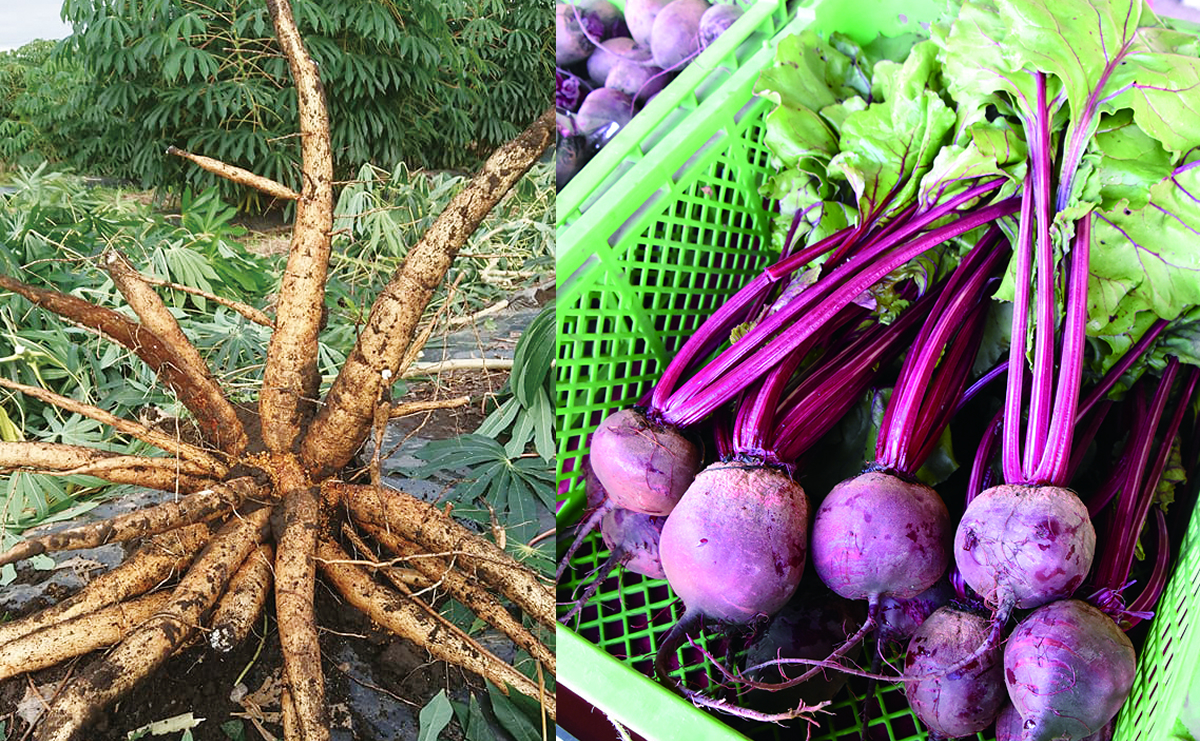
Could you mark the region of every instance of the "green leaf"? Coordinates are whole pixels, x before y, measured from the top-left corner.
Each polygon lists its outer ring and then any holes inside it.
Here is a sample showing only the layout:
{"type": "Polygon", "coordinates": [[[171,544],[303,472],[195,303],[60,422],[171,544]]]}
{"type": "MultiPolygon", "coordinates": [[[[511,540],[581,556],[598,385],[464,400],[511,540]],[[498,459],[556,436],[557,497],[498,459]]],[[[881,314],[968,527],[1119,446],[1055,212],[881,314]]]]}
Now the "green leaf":
{"type": "Polygon", "coordinates": [[[436,741],[440,734],[449,724],[453,717],[453,709],[447,696],[446,692],[443,688],[422,708],[419,714],[419,720],[420,726],[417,741],[436,741]]]}
{"type": "Polygon", "coordinates": [[[514,352],[513,367],[510,376],[510,383],[517,399],[526,407],[532,407],[537,394],[542,392],[549,377],[555,351],[555,342],[556,314],[554,305],[550,303],[531,322],[522,335],[514,352]]]}
{"type": "Polygon", "coordinates": [[[1092,336],[1124,334],[1133,329],[1138,312],[1149,311],[1164,319],[1175,319],[1185,308],[1200,304],[1200,251],[1195,248],[1200,219],[1200,169],[1192,166],[1152,186],[1148,205],[1139,209],[1129,208],[1125,200],[1119,201],[1114,208],[1097,211],[1093,217],[1091,262],[1088,299],[1090,319],[1087,332],[1092,336]]]}
{"type": "Polygon", "coordinates": [[[847,116],[841,131],[841,151],[829,164],[829,175],[846,179],[855,193],[860,214],[875,213],[884,208],[885,199],[890,199],[890,203],[904,205],[916,191],[919,180],[930,167],[952,130],[956,120],[955,114],[929,86],[935,74],[936,47],[927,42],[917,45],[902,66],[886,61],[878,63],[875,70],[875,85],[888,90],[891,97],[847,116]]]}
{"type": "MultiPolygon", "coordinates": [[[[492,710],[501,726],[512,735],[515,741],[540,741],[542,737],[540,729],[513,704],[511,700],[494,685],[488,681],[488,691],[491,702],[492,710]]],[[[513,688],[507,687],[510,694],[515,692],[513,688]]]]}

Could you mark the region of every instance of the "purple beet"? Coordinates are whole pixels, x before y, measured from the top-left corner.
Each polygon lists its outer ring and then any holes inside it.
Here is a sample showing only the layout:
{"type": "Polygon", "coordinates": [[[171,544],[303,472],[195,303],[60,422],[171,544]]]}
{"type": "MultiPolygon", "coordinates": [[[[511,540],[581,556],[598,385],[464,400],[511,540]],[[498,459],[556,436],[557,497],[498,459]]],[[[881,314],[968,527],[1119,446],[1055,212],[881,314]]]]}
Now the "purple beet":
{"type": "Polygon", "coordinates": [[[1028,609],[1071,596],[1082,582],[1090,567],[1095,549],[1096,535],[1085,506],[1072,491],[1051,485],[1035,487],[1005,484],[984,491],[969,504],[957,528],[954,550],[957,565],[965,581],[1005,620],[1013,607],[1028,609]]]}
{"type": "Polygon", "coordinates": [[[978,733],[991,724],[1007,701],[999,647],[994,646],[957,672],[943,675],[942,670],[971,654],[990,634],[991,626],[988,618],[947,605],[936,611],[925,620],[913,635],[906,654],[905,674],[910,677],[921,676],[925,679],[905,683],[905,691],[913,712],[931,732],[931,738],[956,738],[978,733]]]}
{"type": "Polygon", "coordinates": [[[1136,654],[1131,642],[1111,618],[1086,602],[1070,599],[1052,602],[1035,610],[1014,629],[1004,649],[1003,666],[1009,695],[1022,720],[1022,741],[1077,741],[1102,730],[1117,713],[1129,695],[1136,666],[1136,654]]]}
{"type": "Polygon", "coordinates": [[[812,556],[814,567],[823,582],[842,597],[877,603],[885,594],[900,598],[914,598],[931,587],[945,572],[948,564],[947,541],[949,514],[940,497],[929,486],[904,480],[883,471],[872,471],[839,483],[825,498],[815,516],[812,538],[812,556]]]}
{"type": "Polygon", "coordinates": [[[659,551],[660,538],[665,518],[615,508],[608,511],[602,519],[600,527],[602,539],[612,554],[610,558],[615,559],[628,570],[655,579],[665,579],[659,551]]]}
{"type": "Polygon", "coordinates": [[[653,424],[641,413],[631,408],[608,415],[593,435],[589,459],[593,470],[615,506],[646,514],[663,516],[669,514],[686,491],[700,469],[702,460],[698,448],[675,429],[653,424]]]}
{"type": "Polygon", "coordinates": [[[688,612],[729,623],[743,625],[778,612],[794,594],[805,565],[808,506],[804,490],[790,477],[779,470],[737,462],[724,462],[711,465],[699,474],[667,519],[660,543],[663,569],[672,588],[687,607],[688,612]]]}

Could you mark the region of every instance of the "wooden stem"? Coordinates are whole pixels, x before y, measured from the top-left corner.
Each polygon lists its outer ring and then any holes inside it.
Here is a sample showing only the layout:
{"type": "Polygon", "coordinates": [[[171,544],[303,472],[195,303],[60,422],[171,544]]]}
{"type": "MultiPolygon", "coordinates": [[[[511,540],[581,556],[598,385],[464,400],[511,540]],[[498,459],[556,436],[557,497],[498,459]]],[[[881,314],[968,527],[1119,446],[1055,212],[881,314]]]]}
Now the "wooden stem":
{"type": "Polygon", "coordinates": [[[214,478],[219,478],[227,474],[227,467],[207,452],[200,448],[181,441],[174,437],[136,422],[120,418],[97,407],[80,402],[44,389],[17,383],[0,378],[0,387],[11,389],[66,410],[98,421],[111,427],[121,433],[126,434],[168,452],[206,467],[214,478]]]}
{"type": "Polygon", "coordinates": [[[143,326],[112,310],[60,292],[30,286],[0,273],[0,288],[20,295],[35,304],[78,324],[88,327],[137,354],[195,417],[202,435],[219,449],[235,456],[244,448],[246,441],[245,431],[233,408],[216,385],[208,381],[205,376],[190,371],[187,364],[163,340],[143,326]]]}
{"type": "Polygon", "coordinates": [[[426,552],[455,557],[468,574],[473,574],[505,595],[526,613],[548,627],[555,626],[553,593],[531,570],[520,564],[497,546],[462,526],[436,507],[404,493],[384,487],[353,485],[335,481],[328,481],[323,485],[348,506],[352,517],[360,523],[388,532],[394,531],[426,548],[426,552]]]}
{"type": "Polygon", "coordinates": [[[179,528],[155,536],[117,567],[94,578],[78,593],[54,605],[22,619],[0,624],[0,646],[26,635],[65,621],[141,595],[185,570],[211,535],[206,525],[197,524],[179,528]]]}
{"type": "Polygon", "coordinates": [[[298,200],[300,195],[288,187],[273,180],[244,169],[210,157],[191,153],[170,145],[167,150],[167,154],[177,156],[190,161],[205,170],[238,184],[253,188],[273,197],[284,200],[298,200]]]}
{"type": "MultiPolygon", "coordinates": [[[[530,697],[538,698],[542,694],[537,684],[505,662],[480,648],[474,641],[463,641],[460,629],[445,621],[436,619],[414,601],[393,590],[375,583],[362,567],[350,563],[349,554],[330,541],[321,541],[318,552],[322,570],[338,590],[350,603],[387,629],[428,649],[435,658],[462,667],[491,681],[503,690],[507,685],[530,697]]],[[[554,695],[546,694],[544,700],[548,714],[553,718],[556,713],[554,695]]]]}
{"type": "MultiPolygon", "coordinates": [[[[315,65],[304,46],[287,0],[267,0],[280,46],[286,55],[297,92],[301,142],[303,187],[297,204],[290,252],[280,288],[275,330],[269,346],[260,403],[264,440],[269,450],[278,453],[292,450],[315,409],[314,405],[320,382],[318,366],[318,338],[324,307],[324,292],[330,252],[333,217],[333,167],[329,123],[323,88],[315,65]]],[[[293,697],[299,713],[302,699],[293,697]]]]}
{"type": "Polygon", "coordinates": [[[119,542],[162,533],[184,525],[208,520],[228,512],[240,504],[244,499],[258,494],[259,489],[250,478],[246,477],[183,497],[178,500],[135,511],[99,522],[76,527],[21,541],[0,556],[0,565],[16,562],[49,551],[60,551],[94,547],[112,542],[119,542]]]}

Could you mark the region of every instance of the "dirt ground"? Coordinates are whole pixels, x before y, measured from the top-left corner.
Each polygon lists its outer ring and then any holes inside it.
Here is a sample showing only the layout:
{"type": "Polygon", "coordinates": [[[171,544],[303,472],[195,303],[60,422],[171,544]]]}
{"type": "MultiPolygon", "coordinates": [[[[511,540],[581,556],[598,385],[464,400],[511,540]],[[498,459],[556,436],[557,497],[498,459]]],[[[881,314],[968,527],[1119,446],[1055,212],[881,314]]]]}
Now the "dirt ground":
{"type": "MultiPolygon", "coordinates": [[[[376,629],[356,611],[341,603],[338,596],[318,581],[317,606],[326,681],[327,702],[331,711],[333,738],[339,741],[388,741],[417,738],[419,709],[444,688],[452,698],[464,698],[469,691],[485,696],[486,688],[482,680],[429,658],[425,651],[376,629]]],[[[222,655],[198,644],[175,656],[96,723],[89,738],[99,741],[123,741],[131,730],[185,713],[205,719],[190,731],[195,741],[222,741],[239,738],[222,730],[222,724],[240,721],[247,741],[281,738],[278,691],[282,664],[272,603],[268,603],[266,627],[230,653],[222,655]]],[[[500,391],[508,372],[457,371],[434,380],[409,380],[407,393],[396,401],[442,399],[452,396],[471,396],[470,405],[406,417],[399,423],[424,438],[449,437],[474,430],[485,415],[483,396],[500,391]]],[[[99,658],[98,652],[66,665],[0,682],[0,718],[9,740],[28,738],[28,718],[43,704],[38,695],[48,698],[59,681],[99,658]]],[[[450,741],[462,738],[461,731],[453,724],[439,738],[450,741]]],[[[153,738],[180,739],[183,729],[153,738]]]]}

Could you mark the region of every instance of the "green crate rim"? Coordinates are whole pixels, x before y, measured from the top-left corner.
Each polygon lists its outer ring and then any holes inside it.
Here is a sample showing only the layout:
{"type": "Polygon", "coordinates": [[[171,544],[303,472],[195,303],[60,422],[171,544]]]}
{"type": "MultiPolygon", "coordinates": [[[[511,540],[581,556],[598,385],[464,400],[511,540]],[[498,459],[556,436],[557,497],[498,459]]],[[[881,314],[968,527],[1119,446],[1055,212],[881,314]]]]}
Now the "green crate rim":
{"type": "MultiPolygon", "coordinates": [[[[595,309],[603,320],[620,311],[630,325],[644,330],[655,326],[655,307],[647,305],[626,258],[628,243],[653,228],[665,211],[687,197],[705,148],[721,144],[722,126],[733,127],[763,113],[764,103],[750,99],[749,91],[758,70],[770,61],[772,44],[784,35],[813,24],[822,31],[822,13],[840,3],[822,0],[800,9],[782,29],[734,70],[718,70],[719,83],[680,118],[660,121],[653,129],[657,145],[622,158],[622,172],[606,177],[575,178],[576,200],[599,204],[574,215],[560,210],[558,229],[559,259],[557,281],[560,311],[586,290],[605,290],[616,296],[616,306],[595,309]]],[[[1119,741],[1157,741],[1169,739],[1193,679],[1200,682],[1200,634],[1187,626],[1200,610],[1200,506],[1192,514],[1188,534],[1139,658],[1139,667],[1131,695],[1118,716],[1115,738],[1119,741]]],[[[617,721],[653,741],[676,738],[735,739],[742,736],[566,628],[558,628],[558,642],[564,659],[559,668],[559,680],[617,721]]],[[[558,481],[566,497],[558,513],[561,533],[584,507],[577,463],[587,448],[571,449],[562,437],[559,444],[558,481]]],[[[662,366],[669,347],[658,339],[649,341],[629,367],[662,366]]],[[[592,411],[630,405],[634,393],[622,399],[599,398],[592,411]]],[[[564,364],[562,322],[560,318],[559,380],[568,364],[564,364]]],[[[564,415],[581,414],[579,410],[559,408],[560,433],[564,415]]],[[[569,434],[590,432],[585,425],[569,434]]],[[[840,733],[819,738],[844,738],[840,733]]],[[[921,732],[905,741],[925,737],[921,732]]]]}

